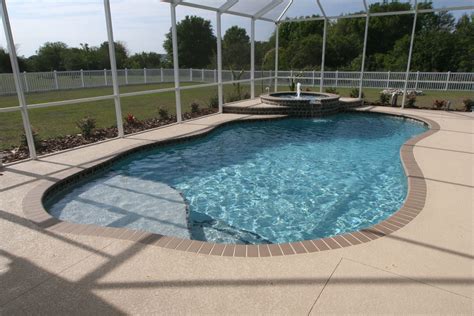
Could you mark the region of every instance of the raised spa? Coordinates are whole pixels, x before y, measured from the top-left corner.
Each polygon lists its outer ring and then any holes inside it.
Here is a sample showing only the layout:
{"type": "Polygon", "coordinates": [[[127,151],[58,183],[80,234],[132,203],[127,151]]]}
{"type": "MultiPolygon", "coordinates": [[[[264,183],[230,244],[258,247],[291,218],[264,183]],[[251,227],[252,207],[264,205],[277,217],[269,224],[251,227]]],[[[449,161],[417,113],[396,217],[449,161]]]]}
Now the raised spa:
{"type": "Polygon", "coordinates": [[[272,121],[233,124],[219,128],[204,137],[183,143],[158,147],[135,153],[113,164],[92,177],[84,179],[64,191],[52,195],[45,201],[46,207],[52,215],[66,221],[143,230],[156,233],[219,243],[244,243],[248,244],[289,242],[326,237],[362,229],[383,221],[402,206],[407,190],[407,182],[399,156],[400,146],[410,138],[427,130],[424,125],[413,121],[381,115],[344,113],[317,119],[288,119],[272,121]]]}

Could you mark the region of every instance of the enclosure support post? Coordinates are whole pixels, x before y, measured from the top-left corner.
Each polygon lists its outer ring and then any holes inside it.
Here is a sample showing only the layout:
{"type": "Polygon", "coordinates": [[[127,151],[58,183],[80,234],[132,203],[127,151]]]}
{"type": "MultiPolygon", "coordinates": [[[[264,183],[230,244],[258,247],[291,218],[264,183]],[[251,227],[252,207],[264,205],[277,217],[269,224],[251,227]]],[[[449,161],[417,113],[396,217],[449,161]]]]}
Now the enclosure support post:
{"type": "Polygon", "coordinates": [[[406,73],[405,78],[404,89],[403,93],[402,104],[401,103],[402,110],[405,106],[406,94],[407,90],[409,75],[411,64],[412,54],[416,28],[418,12],[418,9],[417,0],[415,0],[414,5],[414,9],[415,11],[414,16],[414,20],[413,24],[411,37],[410,44],[406,73]]]}
{"type": "Polygon", "coordinates": [[[251,20],[251,99],[255,99],[255,20],[253,17],[251,20]]]}
{"type": "Polygon", "coordinates": [[[279,28],[280,24],[278,22],[276,25],[275,45],[275,84],[274,91],[277,92],[278,90],[278,82],[279,54],[279,28]]]}
{"type": "MultiPolygon", "coordinates": [[[[108,39],[108,43],[110,62],[111,68],[113,89],[116,117],[118,133],[118,137],[123,137],[124,135],[122,116],[120,95],[117,70],[114,39],[113,36],[113,30],[111,14],[110,5],[110,0],[104,0],[105,13],[108,39]]],[[[104,73],[106,74],[106,70],[104,73]]]]}
{"type": "MultiPolygon", "coordinates": [[[[103,72],[104,76],[104,80],[105,86],[108,86],[107,75],[107,69],[104,69],[103,72]]],[[[56,78],[56,75],[55,76],[56,78]]]]}
{"type": "Polygon", "coordinates": [[[181,108],[181,98],[180,87],[179,68],[178,47],[177,38],[176,15],[176,4],[172,3],[170,5],[171,14],[172,30],[172,36],[173,58],[174,75],[175,91],[176,107],[177,123],[181,123],[182,119],[181,108]]]}
{"type": "Polygon", "coordinates": [[[160,79],[162,83],[164,80],[163,68],[161,66],[160,71],[160,79]]]}
{"type": "Polygon", "coordinates": [[[147,72],[146,68],[143,69],[144,83],[147,84],[147,72]]]}
{"type": "Polygon", "coordinates": [[[336,70],[335,79],[335,86],[338,87],[338,84],[339,74],[338,70],[336,70]]]}
{"type": "Polygon", "coordinates": [[[366,21],[365,25],[364,42],[362,57],[361,68],[360,80],[359,87],[359,99],[362,99],[362,92],[363,82],[365,63],[366,56],[367,40],[368,36],[369,18],[370,20],[369,10],[367,6],[366,0],[363,0],[364,5],[366,12],[366,21]]]}
{"type": "Polygon", "coordinates": [[[189,74],[190,82],[194,81],[193,80],[193,70],[191,67],[189,70],[189,74]]]}
{"type": "Polygon", "coordinates": [[[324,81],[325,61],[326,47],[327,29],[327,25],[328,19],[325,19],[324,22],[323,38],[322,57],[321,67],[320,84],[320,92],[323,92],[324,81]]]}
{"type": "Polygon", "coordinates": [[[34,142],[33,134],[29,118],[25,95],[23,89],[21,81],[20,72],[13,36],[9,19],[5,0],[1,0],[1,4],[0,11],[3,23],[6,41],[10,59],[14,80],[15,85],[19,102],[20,109],[28,147],[30,158],[35,159],[37,158],[36,150],[34,142]]]}
{"type": "Polygon", "coordinates": [[[205,74],[204,69],[201,69],[201,82],[204,82],[205,80],[205,74]]]}
{"type": "Polygon", "coordinates": [[[388,89],[390,86],[391,73],[389,70],[388,73],[387,84],[386,88],[388,89]]]}
{"type": "Polygon", "coordinates": [[[218,79],[218,105],[219,113],[223,112],[223,94],[222,73],[222,41],[221,18],[222,14],[219,12],[217,12],[217,57],[218,79]]]}

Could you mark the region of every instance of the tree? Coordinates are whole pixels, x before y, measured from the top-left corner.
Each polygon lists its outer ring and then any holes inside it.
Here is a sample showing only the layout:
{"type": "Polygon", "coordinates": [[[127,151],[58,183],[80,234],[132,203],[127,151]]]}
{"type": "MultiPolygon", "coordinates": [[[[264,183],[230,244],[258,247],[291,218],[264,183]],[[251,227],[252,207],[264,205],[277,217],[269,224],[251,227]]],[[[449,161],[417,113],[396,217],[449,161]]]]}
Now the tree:
{"type": "MultiPolygon", "coordinates": [[[[216,38],[213,33],[211,22],[200,17],[194,16],[186,16],[185,19],[176,24],[177,34],[178,48],[179,66],[185,68],[206,68],[211,62],[211,58],[214,54],[216,47],[216,38]]],[[[173,59],[172,36],[171,29],[170,32],[166,34],[166,38],[163,47],[167,53],[167,57],[171,62],[173,59]]]]}
{"type": "Polygon", "coordinates": [[[238,70],[250,69],[250,39],[246,32],[246,30],[237,26],[233,26],[228,29],[224,35],[222,43],[222,50],[223,66],[225,69],[238,70]]]}
{"type": "Polygon", "coordinates": [[[12,71],[9,55],[7,51],[4,48],[0,47],[0,73],[11,73],[12,71]]]}
{"type": "MultiPolygon", "coordinates": [[[[116,64],[118,69],[122,69],[127,67],[128,57],[129,54],[125,44],[119,41],[118,42],[114,42],[115,50],[116,64]]],[[[98,56],[100,61],[100,69],[110,69],[109,45],[107,41],[104,41],[99,47],[97,51],[98,56]]]]}
{"type": "Polygon", "coordinates": [[[35,59],[35,66],[38,71],[48,71],[59,70],[57,71],[65,70],[64,60],[69,46],[62,42],[47,42],[37,50],[37,56],[35,59]]]}
{"type": "Polygon", "coordinates": [[[161,67],[161,55],[153,52],[145,53],[147,52],[140,52],[142,53],[137,53],[133,55],[129,58],[128,64],[130,68],[157,68],[161,67]]]}
{"type": "Polygon", "coordinates": [[[456,30],[454,33],[455,38],[454,40],[456,49],[452,57],[454,66],[453,65],[453,70],[456,69],[457,71],[470,72],[474,72],[474,13],[469,16],[466,14],[461,17],[456,25],[456,30]]]}

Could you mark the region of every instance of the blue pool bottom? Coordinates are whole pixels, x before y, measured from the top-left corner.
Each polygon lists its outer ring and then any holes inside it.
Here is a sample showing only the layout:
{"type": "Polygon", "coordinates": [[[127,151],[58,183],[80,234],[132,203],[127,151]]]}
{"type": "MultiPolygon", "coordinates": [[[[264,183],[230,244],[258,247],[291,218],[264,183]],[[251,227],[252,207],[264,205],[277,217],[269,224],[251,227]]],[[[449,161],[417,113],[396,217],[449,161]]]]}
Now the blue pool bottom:
{"type": "Polygon", "coordinates": [[[136,229],[167,235],[221,243],[243,243],[248,244],[289,242],[326,237],[362,229],[382,221],[399,209],[406,195],[407,183],[399,157],[400,146],[410,138],[427,130],[424,125],[404,119],[368,114],[339,114],[321,119],[288,119],[276,121],[245,123],[220,128],[203,138],[181,144],[165,146],[132,155],[49,202],[47,206],[51,214],[63,220],[81,223],[136,229]]]}

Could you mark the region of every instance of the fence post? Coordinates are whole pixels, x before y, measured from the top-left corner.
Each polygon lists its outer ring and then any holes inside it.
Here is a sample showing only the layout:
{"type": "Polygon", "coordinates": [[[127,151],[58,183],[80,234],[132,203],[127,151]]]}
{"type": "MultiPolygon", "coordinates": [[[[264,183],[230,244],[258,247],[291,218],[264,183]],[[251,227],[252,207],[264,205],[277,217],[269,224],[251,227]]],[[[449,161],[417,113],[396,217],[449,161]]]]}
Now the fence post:
{"type": "Polygon", "coordinates": [[[445,91],[449,90],[448,89],[450,78],[451,74],[450,70],[447,75],[446,85],[445,87],[445,91]]]}
{"type": "Polygon", "coordinates": [[[338,87],[338,84],[339,74],[337,69],[336,72],[335,76],[336,76],[335,86],[338,87]]]}
{"type": "Polygon", "coordinates": [[[147,81],[147,73],[146,68],[143,68],[144,82],[146,85],[147,81]]]}
{"type": "Polygon", "coordinates": [[[164,82],[164,76],[163,69],[161,66],[160,71],[160,76],[161,82],[164,82]]]}
{"type": "Polygon", "coordinates": [[[80,70],[81,80],[81,85],[83,89],[85,87],[84,74],[83,69],[80,70]]]}
{"type": "Polygon", "coordinates": [[[59,85],[58,81],[57,72],[58,71],[54,70],[54,77],[56,90],[59,90],[59,85]]]}
{"type": "Polygon", "coordinates": [[[315,72],[313,69],[312,74],[312,85],[314,88],[315,84],[315,72]]]}
{"type": "Polygon", "coordinates": [[[108,86],[107,73],[107,69],[104,69],[104,78],[105,86],[108,86]]]}
{"type": "Polygon", "coordinates": [[[391,73],[392,72],[388,71],[388,75],[386,88],[388,89],[390,87],[390,83],[391,73]]]}
{"type": "Polygon", "coordinates": [[[125,68],[124,70],[125,78],[125,82],[127,86],[128,84],[128,68],[125,68]]]}
{"type": "Polygon", "coordinates": [[[25,86],[25,92],[29,93],[27,92],[29,92],[29,88],[27,78],[27,73],[25,70],[23,74],[25,86]]]}
{"type": "Polygon", "coordinates": [[[214,82],[217,82],[217,71],[218,70],[214,69],[214,82]]]}
{"type": "Polygon", "coordinates": [[[204,82],[205,78],[204,68],[203,70],[202,68],[201,77],[201,81],[204,82]]]}
{"type": "Polygon", "coordinates": [[[418,70],[416,75],[415,90],[414,88],[415,92],[418,88],[419,78],[419,72],[418,70]]]}
{"type": "Polygon", "coordinates": [[[194,81],[193,80],[193,70],[191,67],[189,70],[189,74],[190,82],[194,81]]]}

